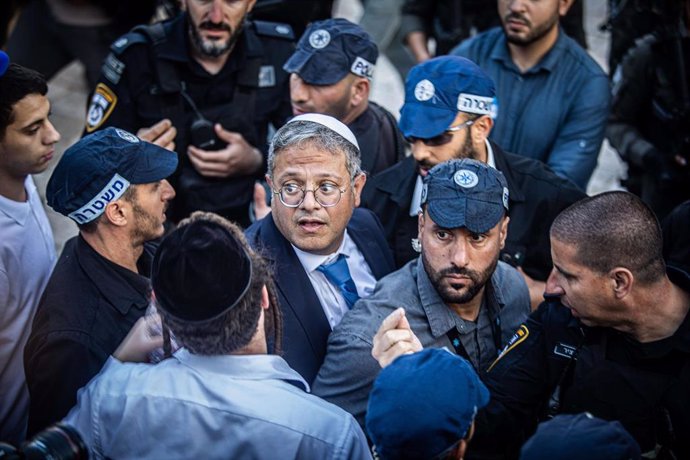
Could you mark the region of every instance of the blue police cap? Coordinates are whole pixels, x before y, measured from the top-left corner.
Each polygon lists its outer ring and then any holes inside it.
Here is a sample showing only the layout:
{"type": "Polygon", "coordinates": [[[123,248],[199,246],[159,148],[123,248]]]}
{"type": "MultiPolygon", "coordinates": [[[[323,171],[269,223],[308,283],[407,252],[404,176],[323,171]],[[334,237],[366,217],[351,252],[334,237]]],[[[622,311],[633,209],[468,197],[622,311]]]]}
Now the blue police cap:
{"type": "Polygon", "coordinates": [[[433,221],[441,227],[450,229],[464,227],[474,233],[483,233],[494,227],[508,210],[509,204],[509,192],[504,175],[499,171],[481,162],[470,159],[455,159],[440,164],[432,168],[424,179],[421,203],[427,206],[426,210],[433,221]]]}
{"type": "Polygon", "coordinates": [[[553,459],[566,460],[637,460],[641,458],[641,452],[638,444],[619,422],[602,420],[587,413],[573,415],[563,414],[539,425],[537,431],[522,447],[520,460],[549,460],[553,459]]]}
{"type": "Polygon", "coordinates": [[[127,131],[111,127],[86,136],[65,151],[49,180],[46,191],[47,202],[56,211],[70,218],[79,224],[85,224],[100,216],[109,202],[121,197],[130,185],[156,182],[170,176],[176,169],[178,162],[177,154],[151,143],[143,141],[127,131]]]}
{"type": "Polygon", "coordinates": [[[378,454],[381,459],[429,459],[434,458],[451,447],[466,435],[478,410],[489,403],[489,393],[470,364],[466,360],[443,349],[429,348],[417,353],[401,356],[381,371],[373,385],[368,404],[366,418],[366,428],[378,454]]]}
{"type": "Polygon", "coordinates": [[[282,68],[287,72],[298,74],[300,78],[310,85],[331,85],[340,81],[350,72],[359,76],[371,78],[378,55],[378,49],[371,36],[359,26],[343,18],[335,18],[312,23],[306,30],[298,42],[297,49],[282,68]]]}
{"type": "Polygon", "coordinates": [[[429,138],[439,135],[449,128],[459,112],[463,112],[496,117],[498,108],[496,99],[494,82],[482,69],[470,60],[457,56],[442,56],[420,63],[411,69],[405,82],[405,101],[401,111],[399,126],[404,136],[408,137],[429,138]]]}

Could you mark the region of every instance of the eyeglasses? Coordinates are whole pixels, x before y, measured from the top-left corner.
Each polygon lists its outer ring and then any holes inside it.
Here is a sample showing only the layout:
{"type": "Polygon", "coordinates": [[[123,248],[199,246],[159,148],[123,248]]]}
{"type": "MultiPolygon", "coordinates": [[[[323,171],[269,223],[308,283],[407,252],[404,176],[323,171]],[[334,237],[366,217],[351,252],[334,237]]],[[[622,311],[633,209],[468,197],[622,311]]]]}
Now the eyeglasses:
{"type": "Polygon", "coordinates": [[[281,203],[287,207],[296,208],[302,204],[306,196],[306,192],[312,192],[317,203],[324,207],[332,207],[338,204],[342,195],[347,189],[341,189],[333,183],[322,183],[315,189],[310,190],[299,186],[295,184],[289,184],[283,185],[278,191],[274,190],[273,193],[279,196],[281,203]]]}
{"type": "Polygon", "coordinates": [[[453,133],[458,131],[464,128],[469,127],[474,123],[474,120],[469,120],[457,126],[450,127],[441,134],[430,138],[422,138],[411,136],[405,138],[408,143],[412,144],[419,140],[428,146],[439,146],[444,145],[448,143],[452,140],[453,133]]]}

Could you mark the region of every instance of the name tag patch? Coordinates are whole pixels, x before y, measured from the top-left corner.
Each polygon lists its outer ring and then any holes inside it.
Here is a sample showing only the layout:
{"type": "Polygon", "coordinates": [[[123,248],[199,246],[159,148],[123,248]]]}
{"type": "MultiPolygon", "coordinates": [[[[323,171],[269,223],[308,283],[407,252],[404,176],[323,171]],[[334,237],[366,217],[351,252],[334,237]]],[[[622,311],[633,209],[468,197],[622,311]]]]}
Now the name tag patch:
{"type": "Polygon", "coordinates": [[[566,344],[562,343],[559,343],[555,345],[553,352],[555,354],[569,359],[573,359],[576,354],[577,348],[571,345],[566,344]]]}

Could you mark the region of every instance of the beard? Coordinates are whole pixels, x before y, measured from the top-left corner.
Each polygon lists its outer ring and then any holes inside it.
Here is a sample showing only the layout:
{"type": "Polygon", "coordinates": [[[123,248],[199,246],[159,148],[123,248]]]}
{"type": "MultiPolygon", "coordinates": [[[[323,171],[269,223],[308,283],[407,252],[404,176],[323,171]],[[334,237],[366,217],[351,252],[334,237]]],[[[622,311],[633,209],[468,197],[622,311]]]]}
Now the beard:
{"type": "Polygon", "coordinates": [[[134,220],[135,224],[131,232],[132,241],[136,244],[142,244],[160,237],[163,235],[163,219],[155,216],[147,211],[137,203],[133,202],[132,205],[134,220]]]}
{"type": "Polygon", "coordinates": [[[506,15],[503,21],[503,28],[507,41],[512,44],[520,46],[527,46],[541,39],[550,32],[553,28],[558,26],[560,16],[556,10],[556,13],[545,22],[533,28],[533,24],[519,13],[510,13],[506,15]],[[506,22],[511,19],[518,20],[522,22],[528,26],[529,32],[523,36],[513,34],[505,26],[506,22]]]}
{"type": "Polygon", "coordinates": [[[489,280],[496,268],[498,261],[498,253],[495,257],[490,265],[483,271],[479,272],[469,269],[452,266],[436,271],[431,265],[422,247],[422,261],[426,272],[433,286],[441,298],[447,305],[456,304],[465,304],[475,298],[489,280]],[[467,276],[469,280],[465,280],[461,283],[456,282],[444,277],[451,274],[467,276]]]}
{"type": "Polygon", "coordinates": [[[215,58],[223,55],[232,50],[241,33],[246,16],[246,14],[239,23],[237,28],[234,31],[228,23],[213,23],[209,21],[205,21],[196,26],[189,20],[188,27],[188,33],[193,47],[199,54],[206,57],[215,58]],[[220,41],[204,39],[201,35],[199,30],[221,30],[229,32],[231,36],[226,40],[220,41]]]}

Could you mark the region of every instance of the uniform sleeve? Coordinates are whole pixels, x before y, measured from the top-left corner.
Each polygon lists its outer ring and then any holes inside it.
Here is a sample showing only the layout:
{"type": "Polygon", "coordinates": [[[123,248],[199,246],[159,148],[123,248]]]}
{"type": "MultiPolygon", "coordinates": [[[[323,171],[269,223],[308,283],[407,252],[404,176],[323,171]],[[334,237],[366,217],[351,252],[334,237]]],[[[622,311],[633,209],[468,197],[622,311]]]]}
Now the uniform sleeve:
{"type": "Polygon", "coordinates": [[[653,144],[643,137],[636,127],[640,124],[644,112],[650,108],[653,73],[651,43],[652,37],[648,36],[627,54],[615,74],[611,110],[606,135],[612,147],[616,149],[623,160],[639,167],[643,166],[643,159],[645,155],[655,150],[653,144]]]}
{"type": "Polygon", "coordinates": [[[580,88],[579,95],[574,98],[575,104],[570,110],[559,132],[548,158],[547,164],[559,175],[570,179],[577,185],[585,190],[596,165],[600,148],[604,137],[610,102],[610,92],[608,78],[602,73],[598,75],[586,76],[586,83],[580,88]]]}
{"type": "Polygon", "coordinates": [[[492,452],[515,449],[522,442],[525,435],[536,423],[538,410],[549,392],[549,368],[546,356],[546,343],[542,318],[547,304],[542,304],[516,332],[503,351],[489,369],[485,378],[485,382],[491,393],[491,399],[488,406],[478,414],[476,421],[476,434],[472,441],[473,450],[492,452]]]}
{"type": "Polygon", "coordinates": [[[90,96],[83,136],[110,126],[117,127],[135,133],[144,126],[142,121],[138,115],[136,100],[144,89],[146,81],[151,81],[146,47],[142,44],[136,44],[117,55],[112,51],[105,59],[99,79],[94,91],[90,96]]]}
{"type": "Polygon", "coordinates": [[[326,357],[312,386],[312,393],[328,401],[337,405],[353,415],[362,428],[363,427],[369,394],[374,381],[380,370],[380,366],[371,354],[373,336],[368,338],[362,334],[345,330],[339,330],[337,326],[329,337],[326,357]]]}
{"type": "Polygon", "coordinates": [[[62,419],[76,403],[78,390],[86,385],[92,377],[98,373],[108,356],[98,356],[91,348],[71,337],[56,337],[46,341],[41,346],[34,349],[28,346],[25,353],[25,371],[30,397],[29,420],[28,433],[32,434],[62,419]]]}

